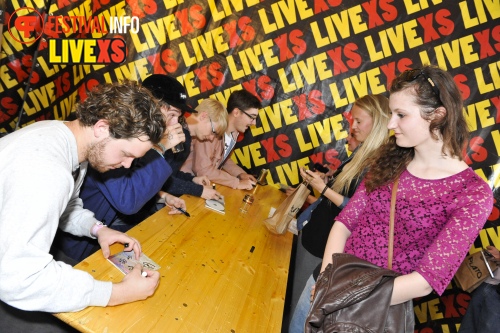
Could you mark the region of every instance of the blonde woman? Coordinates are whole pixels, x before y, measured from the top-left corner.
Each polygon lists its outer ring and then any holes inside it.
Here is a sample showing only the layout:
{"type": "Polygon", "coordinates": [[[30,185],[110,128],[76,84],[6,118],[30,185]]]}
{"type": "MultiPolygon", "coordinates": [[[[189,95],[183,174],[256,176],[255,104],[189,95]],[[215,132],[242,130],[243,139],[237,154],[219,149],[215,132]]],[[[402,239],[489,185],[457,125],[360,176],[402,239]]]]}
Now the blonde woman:
{"type": "MultiPolygon", "coordinates": [[[[361,143],[352,155],[338,168],[336,172],[326,184],[319,173],[301,169],[301,176],[316,190],[321,193],[321,197],[312,205],[312,212],[299,235],[295,264],[292,297],[292,311],[296,303],[290,326],[290,332],[302,332],[304,328],[304,323],[309,307],[309,290],[314,281],[311,275],[315,267],[321,263],[330,230],[336,217],[347,203],[359,184],[366,170],[368,157],[383,144],[387,142],[389,135],[387,127],[389,120],[389,108],[388,99],[382,95],[367,95],[357,100],[350,111],[353,119],[350,131],[353,138],[361,143]],[[306,295],[303,301],[301,295],[306,295]]],[[[297,219],[301,221],[301,216],[297,219]]]]}

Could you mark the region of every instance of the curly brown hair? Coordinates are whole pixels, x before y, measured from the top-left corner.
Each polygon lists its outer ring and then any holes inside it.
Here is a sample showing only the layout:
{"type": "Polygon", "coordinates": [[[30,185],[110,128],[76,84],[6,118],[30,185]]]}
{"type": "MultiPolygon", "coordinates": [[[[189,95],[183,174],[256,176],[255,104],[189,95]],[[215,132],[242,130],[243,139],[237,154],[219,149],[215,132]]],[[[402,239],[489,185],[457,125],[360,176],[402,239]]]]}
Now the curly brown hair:
{"type": "Polygon", "coordinates": [[[101,119],[108,121],[110,137],[117,139],[125,139],[138,138],[142,136],[147,136],[154,145],[159,142],[166,127],[165,121],[159,105],[159,101],[151,94],[149,90],[141,86],[136,81],[126,80],[119,83],[98,85],[93,90],[88,93],[88,97],[76,106],[76,116],[82,125],[91,127],[101,119]]]}
{"type": "MultiPolygon", "coordinates": [[[[390,94],[405,90],[413,95],[415,103],[420,106],[420,111],[422,118],[430,122],[429,131],[432,137],[443,141],[442,154],[446,155],[450,154],[453,158],[463,159],[463,150],[469,137],[469,131],[463,113],[463,100],[458,87],[449,73],[435,66],[426,66],[417,69],[408,70],[402,73],[391,82],[390,94]],[[445,109],[443,116],[435,117],[436,110],[441,107],[445,109]]],[[[399,176],[414,157],[414,148],[407,148],[397,146],[395,137],[391,137],[388,143],[380,147],[370,159],[370,171],[366,177],[365,183],[368,193],[378,187],[392,182],[399,176]]]]}

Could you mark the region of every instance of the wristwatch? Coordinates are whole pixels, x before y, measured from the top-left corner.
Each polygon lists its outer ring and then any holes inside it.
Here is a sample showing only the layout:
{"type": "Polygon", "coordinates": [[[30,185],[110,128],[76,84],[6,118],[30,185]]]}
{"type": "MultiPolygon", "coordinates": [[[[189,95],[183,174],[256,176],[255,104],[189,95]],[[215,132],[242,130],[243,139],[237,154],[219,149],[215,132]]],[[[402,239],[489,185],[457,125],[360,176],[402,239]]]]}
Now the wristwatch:
{"type": "Polygon", "coordinates": [[[97,238],[97,231],[102,228],[107,226],[98,220],[93,226],[91,229],[91,236],[97,238]]]}

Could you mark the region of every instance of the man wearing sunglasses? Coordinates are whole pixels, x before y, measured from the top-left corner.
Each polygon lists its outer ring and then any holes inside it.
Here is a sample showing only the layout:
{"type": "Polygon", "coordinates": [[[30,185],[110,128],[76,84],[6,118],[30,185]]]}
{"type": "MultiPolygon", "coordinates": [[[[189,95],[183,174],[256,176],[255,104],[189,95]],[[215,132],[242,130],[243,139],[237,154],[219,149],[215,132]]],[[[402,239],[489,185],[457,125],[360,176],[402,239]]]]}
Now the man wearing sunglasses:
{"type": "Polygon", "coordinates": [[[244,133],[250,126],[255,124],[261,104],[258,98],[246,90],[233,91],[228,99],[227,108],[228,115],[227,128],[223,137],[219,137],[213,140],[198,141],[194,142],[193,149],[190,156],[183,166],[181,170],[186,172],[190,172],[196,175],[206,175],[213,182],[236,189],[252,189],[256,182],[255,177],[246,173],[244,170],[231,160],[230,155],[234,148],[237,139],[240,133],[244,133]]]}

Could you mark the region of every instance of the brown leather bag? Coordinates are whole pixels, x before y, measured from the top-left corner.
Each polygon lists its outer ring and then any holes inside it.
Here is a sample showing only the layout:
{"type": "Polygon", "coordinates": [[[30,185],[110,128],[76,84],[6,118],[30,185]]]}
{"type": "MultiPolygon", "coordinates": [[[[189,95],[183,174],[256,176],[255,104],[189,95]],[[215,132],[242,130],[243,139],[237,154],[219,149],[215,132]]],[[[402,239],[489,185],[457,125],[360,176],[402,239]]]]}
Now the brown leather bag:
{"type": "Polygon", "coordinates": [[[393,186],[391,200],[388,251],[388,269],[384,269],[352,255],[341,253],[333,254],[332,261],[320,275],[316,283],[314,299],[306,322],[305,333],[348,332],[359,333],[363,332],[412,333],[414,329],[414,316],[412,300],[390,307],[394,280],[399,274],[391,270],[392,266],[394,235],[394,224],[397,189],[400,178],[396,178],[393,186]]]}

